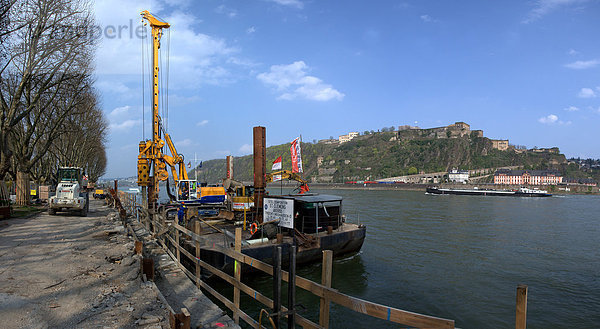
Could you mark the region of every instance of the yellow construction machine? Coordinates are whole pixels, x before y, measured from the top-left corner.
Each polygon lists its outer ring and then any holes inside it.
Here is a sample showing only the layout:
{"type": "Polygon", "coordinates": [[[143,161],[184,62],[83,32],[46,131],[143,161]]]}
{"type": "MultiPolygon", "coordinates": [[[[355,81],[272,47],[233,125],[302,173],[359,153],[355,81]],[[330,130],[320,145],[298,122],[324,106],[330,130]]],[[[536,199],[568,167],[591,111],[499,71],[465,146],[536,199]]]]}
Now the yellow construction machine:
{"type": "Polygon", "coordinates": [[[188,175],[185,166],[183,154],[178,154],[169,134],[164,129],[161,118],[159,114],[159,55],[160,43],[163,32],[162,30],[171,27],[168,23],[160,21],[147,11],[141,13],[142,18],[150,23],[152,39],[152,65],[153,69],[152,76],[152,139],[139,142],[139,152],[137,165],[138,175],[138,185],[148,189],[148,204],[150,207],[158,201],[159,181],[166,181],[169,175],[166,169],[167,164],[170,167],[173,178],[177,184],[180,180],[188,180],[188,175]],[[165,145],[169,147],[170,155],[163,153],[163,148],[165,145]]]}
{"type": "Polygon", "coordinates": [[[286,170],[278,171],[266,174],[266,184],[270,183],[274,181],[274,179],[281,180],[286,179],[291,181],[295,181],[300,183],[299,189],[299,193],[302,194],[309,191],[308,182],[302,178],[299,174],[286,170]]]}

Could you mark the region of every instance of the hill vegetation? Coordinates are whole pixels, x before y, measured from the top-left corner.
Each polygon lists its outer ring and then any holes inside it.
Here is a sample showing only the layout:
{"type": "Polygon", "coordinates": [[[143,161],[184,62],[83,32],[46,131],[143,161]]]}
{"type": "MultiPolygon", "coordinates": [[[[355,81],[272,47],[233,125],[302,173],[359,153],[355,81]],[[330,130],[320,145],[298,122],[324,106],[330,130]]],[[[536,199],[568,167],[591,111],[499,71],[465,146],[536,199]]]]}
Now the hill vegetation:
{"type": "MultiPolygon", "coordinates": [[[[492,148],[492,141],[486,137],[467,136],[452,138],[406,140],[397,139],[397,133],[389,131],[359,136],[348,142],[340,144],[310,143],[302,143],[302,153],[304,169],[304,177],[312,181],[329,182],[343,182],[349,180],[373,180],[422,172],[436,172],[445,171],[453,168],[468,169],[493,168],[507,166],[522,166],[527,169],[543,169],[552,168],[562,170],[566,163],[565,155],[555,153],[517,152],[511,149],[503,151],[492,148]]],[[[205,161],[199,172],[199,179],[212,183],[220,182],[225,175],[225,159],[205,161]]],[[[253,181],[253,155],[234,158],[234,175],[237,180],[246,181],[253,181]]],[[[283,156],[283,169],[291,168],[289,144],[268,147],[266,151],[267,171],[270,171],[271,162],[279,156],[283,156]]]]}

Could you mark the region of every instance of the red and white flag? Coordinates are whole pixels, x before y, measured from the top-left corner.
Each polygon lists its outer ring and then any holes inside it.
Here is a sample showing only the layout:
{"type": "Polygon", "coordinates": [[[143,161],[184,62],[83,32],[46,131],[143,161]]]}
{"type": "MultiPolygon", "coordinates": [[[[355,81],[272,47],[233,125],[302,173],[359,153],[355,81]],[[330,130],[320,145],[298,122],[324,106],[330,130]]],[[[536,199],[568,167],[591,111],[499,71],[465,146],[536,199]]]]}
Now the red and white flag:
{"type": "Polygon", "coordinates": [[[273,162],[272,169],[273,170],[281,170],[282,168],[282,157],[280,156],[273,162]]]}
{"type": "Polygon", "coordinates": [[[300,142],[298,137],[291,142],[291,147],[290,149],[292,161],[292,172],[297,173],[302,173],[303,171],[302,165],[301,150],[300,142]]]}
{"type": "Polygon", "coordinates": [[[188,168],[191,168],[191,160],[188,164],[188,168]]]}

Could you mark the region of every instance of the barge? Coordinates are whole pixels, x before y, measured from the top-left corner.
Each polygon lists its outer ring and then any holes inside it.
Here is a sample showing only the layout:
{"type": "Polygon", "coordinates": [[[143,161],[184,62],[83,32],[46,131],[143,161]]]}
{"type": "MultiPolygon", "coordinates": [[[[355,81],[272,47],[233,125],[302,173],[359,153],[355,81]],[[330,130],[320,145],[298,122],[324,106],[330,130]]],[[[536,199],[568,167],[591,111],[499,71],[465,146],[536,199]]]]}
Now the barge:
{"type": "Polygon", "coordinates": [[[450,188],[426,187],[426,193],[431,194],[443,194],[466,195],[494,196],[528,197],[549,197],[553,195],[544,190],[524,188],[523,187],[517,190],[505,190],[483,189],[474,188],[472,189],[458,189],[450,188]]]}
{"type": "MultiPolygon", "coordinates": [[[[274,247],[282,246],[282,262],[285,266],[288,262],[288,249],[295,244],[297,248],[296,259],[297,265],[320,261],[324,250],[332,250],[335,256],[339,256],[359,252],[364,242],[366,234],[366,226],[346,222],[346,217],[342,213],[342,198],[338,196],[313,193],[309,194],[281,195],[271,195],[268,199],[285,201],[292,206],[293,219],[291,227],[283,227],[279,220],[262,223],[255,232],[248,230],[242,230],[242,253],[272,265],[272,258],[274,247]]],[[[232,273],[234,260],[223,254],[222,249],[233,248],[235,228],[240,224],[224,220],[208,222],[208,218],[199,217],[203,219],[193,219],[185,225],[192,231],[196,220],[200,221],[202,229],[201,236],[204,240],[201,246],[200,259],[221,270],[232,273]]],[[[194,250],[194,241],[183,236],[184,247],[191,252],[194,250]]],[[[245,265],[242,272],[251,272],[253,268],[245,265]]],[[[203,277],[210,277],[212,273],[203,271],[203,277]]]]}

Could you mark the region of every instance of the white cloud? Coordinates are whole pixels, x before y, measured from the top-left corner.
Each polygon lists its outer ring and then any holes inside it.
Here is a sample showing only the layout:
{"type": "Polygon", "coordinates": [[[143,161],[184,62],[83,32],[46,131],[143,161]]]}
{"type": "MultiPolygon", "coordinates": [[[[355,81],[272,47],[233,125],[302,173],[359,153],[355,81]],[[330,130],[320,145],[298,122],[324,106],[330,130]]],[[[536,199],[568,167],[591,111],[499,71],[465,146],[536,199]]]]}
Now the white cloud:
{"type": "Polygon", "coordinates": [[[231,63],[237,65],[241,67],[255,67],[261,65],[249,59],[235,57],[231,57],[227,59],[227,63],[231,63]]]}
{"type": "Polygon", "coordinates": [[[125,120],[124,122],[120,123],[111,123],[109,126],[110,130],[117,131],[130,129],[141,124],[141,120],[137,119],[138,120],[125,120]]]}
{"type": "Polygon", "coordinates": [[[131,106],[127,105],[126,106],[118,107],[112,110],[109,115],[112,118],[120,118],[124,116],[129,114],[129,110],[131,109],[131,106]]]}
{"type": "Polygon", "coordinates": [[[566,122],[559,120],[558,116],[554,115],[555,114],[550,114],[550,115],[543,117],[539,118],[538,121],[539,122],[543,124],[551,125],[555,124],[564,125],[569,125],[573,122],[569,121],[566,121],[566,122]]]}
{"type": "Polygon", "coordinates": [[[198,127],[206,125],[209,121],[207,120],[204,120],[197,122],[196,126],[198,126],[198,127]]]}
{"type": "Polygon", "coordinates": [[[522,22],[526,24],[531,23],[556,10],[560,9],[562,7],[566,7],[574,4],[581,3],[588,0],[536,0],[535,3],[535,7],[529,12],[527,16],[522,22]]]}
{"type": "Polygon", "coordinates": [[[243,153],[244,154],[252,153],[253,152],[253,148],[252,145],[248,144],[244,144],[239,148],[239,152],[243,153]]]}
{"type": "Polygon", "coordinates": [[[246,30],[247,35],[248,34],[252,34],[256,32],[256,28],[254,26],[252,26],[250,27],[246,30]]]}
{"type": "MultiPolygon", "coordinates": [[[[188,10],[177,9],[173,11],[169,8],[182,8],[180,7],[166,6],[164,1],[152,1],[152,11],[158,14],[172,26],[165,30],[161,42],[161,51],[164,58],[168,49],[170,57],[169,89],[192,89],[204,84],[220,85],[229,83],[235,80],[232,72],[238,68],[235,63],[228,63],[227,60],[232,54],[239,53],[239,49],[230,45],[225,39],[214,36],[196,32],[199,19],[188,10]]],[[[95,1],[94,9],[99,26],[103,29],[113,26],[115,31],[122,31],[121,35],[112,35],[113,38],[103,37],[99,40],[99,46],[96,56],[96,72],[102,81],[103,75],[126,75],[139,76],[142,66],[142,42],[146,51],[144,57],[144,64],[148,64],[149,59],[149,41],[146,39],[142,41],[135,33],[140,23],[140,11],[148,8],[148,3],[133,1],[109,0],[95,1]]],[[[102,85],[98,87],[115,88],[108,85],[102,85]]],[[[120,87],[114,91],[126,91],[120,87]]],[[[146,67],[146,78],[148,73],[146,67]]]]}
{"type": "Polygon", "coordinates": [[[577,96],[580,98],[592,98],[596,97],[596,94],[593,89],[589,88],[582,88],[579,92],[577,96]]]}
{"type": "Polygon", "coordinates": [[[300,9],[302,9],[304,5],[300,0],[265,0],[268,1],[276,3],[280,5],[294,7],[300,9]]]}
{"type": "Polygon", "coordinates": [[[570,106],[564,109],[565,111],[572,112],[579,111],[579,108],[578,108],[574,106],[570,106]]]}
{"type": "Polygon", "coordinates": [[[224,5],[221,5],[217,7],[216,6],[215,11],[216,13],[225,15],[229,17],[229,18],[233,18],[237,16],[237,10],[230,8],[224,5]]]}
{"type": "Polygon", "coordinates": [[[316,77],[307,75],[308,66],[302,61],[297,61],[288,65],[275,65],[271,66],[270,71],[258,74],[256,78],[266,84],[274,85],[278,91],[283,93],[277,99],[290,100],[298,98],[320,101],[328,101],[333,99],[342,100],[345,95],[332,87],[331,85],[325,83],[320,79],[316,77]]]}
{"type": "Polygon", "coordinates": [[[567,53],[569,55],[573,56],[579,54],[579,52],[574,49],[570,49],[567,53]]]}
{"type": "Polygon", "coordinates": [[[595,67],[599,64],[600,64],[600,61],[596,59],[592,60],[584,61],[577,61],[563,65],[566,67],[572,69],[580,70],[583,69],[587,69],[595,67]]]}
{"type": "Polygon", "coordinates": [[[435,20],[430,16],[426,14],[425,15],[421,15],[420,18],[423,22],[435,22],[435,20]]]}
{"type": "Polygon", "coordinates": [[[545,117],[539,118],[538,121],[543,124],[552,124],[557,122],[558,120],[558,116],[554,115],[555,114],[551,114],[545,117]]]}

